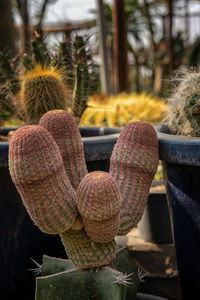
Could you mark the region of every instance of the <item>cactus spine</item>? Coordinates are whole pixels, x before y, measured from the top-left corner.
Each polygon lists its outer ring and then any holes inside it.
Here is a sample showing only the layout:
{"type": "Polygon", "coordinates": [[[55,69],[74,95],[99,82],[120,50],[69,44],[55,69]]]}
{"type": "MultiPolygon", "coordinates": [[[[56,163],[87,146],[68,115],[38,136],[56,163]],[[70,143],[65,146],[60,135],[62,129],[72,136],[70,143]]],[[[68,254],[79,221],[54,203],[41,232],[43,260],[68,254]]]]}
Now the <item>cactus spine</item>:
{"type": "Polygon", "coordinates": [[[195,136],[200,136],[200,72],[198,71],[194,72],[184,71],[180,79],[179,83],[175,89],[169,101],[171,105],[171,109],[165,121],[168,122],[171,133],[180,135],[195,136]]]}
{"type": "Polygon", "coordinates": [[[135,299],[138,287],[139,281],[137,273],[137,267],[134,260],[133,254],[127,249],[123,249],[122,251],[118,252],[117,257],[113,260],[111,265],[103,267],[97,272],[92,272],[89,270],[79,271],[71,264],[69,260],[65,260],[56,258],[51,258],[47,256],[43,256],[42,273],[42,277],[38,277],[36,283],[36,300],[47,300],[52,299],[56,300],[60,299],[73,300],[80,300],[96,299],[109,300],[114,299],[116,300],[135,299]]]}
{"type": "Polygon", "coordinates": [[[25,116],[28,123],[34,124],[38,123],[41,116],[49,110],[56,109],[66,109],[67,91],[64,86],[62,81],[62,77],[60,72],[54,68],[43,68],[42,66],[38,65],[35,69],[25,74],[23,79],[22,86],[20,93],[21,103],[21,109],[25,112],[25,116]]]}

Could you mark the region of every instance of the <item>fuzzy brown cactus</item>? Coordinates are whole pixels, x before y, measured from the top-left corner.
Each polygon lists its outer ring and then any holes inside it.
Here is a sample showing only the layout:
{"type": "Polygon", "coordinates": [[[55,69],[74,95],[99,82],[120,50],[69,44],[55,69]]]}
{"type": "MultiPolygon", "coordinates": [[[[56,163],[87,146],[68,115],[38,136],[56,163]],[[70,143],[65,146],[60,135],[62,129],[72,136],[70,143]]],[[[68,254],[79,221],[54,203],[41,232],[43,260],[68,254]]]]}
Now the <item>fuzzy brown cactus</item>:
{"type": "Polygon", "coordinates": [[[88,174],[84,157],[82,141],[75,122],[69,114],[60,110],[46,113],[40,120],[40,125],[26,126],[17,130],[11,140],[9,152],[9,159],[10,173],[29,214],[38,227],[46,233],[59,233],[69,257],[77,268],[83,269],[103,266],[110,263],[115,256],[115,246],[114,237],[118,234],[124,234],[131,230],[138,222],[142,215],[152,180],[157,168],[158,160],[158,143],[155,131],[151,125],[141,122],[130,123],[122,131],[112,153],[110,170],[110,174],[100,171],[96,171],[88,174]]]}
{"type": "Polygon", "coordinates": [[[69,113],[65,111],[61,110],[52,110],[43,115],[40,120],[39,124],[48,130],[56,142],[59,148],[64,164],[66,173],[74,189],[76,190],[81,180],[87,173],[87,168],[86,163],[84,157],[83,142],[82,144],[81,136],[75,121],[69,113]]]}
{"type": "Polygon", "coordinates": [[[11,139],[9,150],[9,168],[12,179],[15,184],[17,189],[28,212],[36,225],[43,231],[47,233],[56,234],[68,230],[72,225],[77,214],[75,199],[75,192],[70,183],[66,175],[64,166],[58,147],[56,143],[48,131],[43,127],[36,125],[20,127],[11,139]]]}
{"type": "Polygon", "coordinates": [[[79,212],[81,215],[86,233],[94,241],[103,243],[111,241],[117,234],[119,229],[120,223],[120,212],[121,198],[119,189],[117,184],[113,178],[108,173],[100,171],[95,171],[86,175],[82,180],[78,188],[77,193],[76,201],[79,212]]]}
{"type": "Polygon", "coordinates": [[[110,170],[109,172],[118,184],[120,189],[122,200],[120,212],[121,224],[118,234],[121,235],[127,234],[140,220],[142,216],[147,199],[148,199],[149,191],[152,181],[157,169],[159,159],[158,152],[158,141],[156,133],[152,125],[144,122],[132,122],[124,127],[113,150],[110,162],[110,170]]]}

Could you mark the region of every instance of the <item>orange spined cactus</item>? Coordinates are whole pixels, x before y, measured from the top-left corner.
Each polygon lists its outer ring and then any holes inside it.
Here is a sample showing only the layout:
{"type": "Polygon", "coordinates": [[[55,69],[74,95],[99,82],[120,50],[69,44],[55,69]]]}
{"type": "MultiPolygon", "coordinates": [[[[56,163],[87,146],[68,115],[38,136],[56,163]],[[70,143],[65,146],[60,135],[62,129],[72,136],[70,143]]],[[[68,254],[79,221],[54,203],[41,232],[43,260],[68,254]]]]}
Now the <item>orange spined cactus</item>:
{"type": "Polygon", "coordinates": [[[32,70],[26,73],[23,78],[21,90],[19,94],[21,110],[24,112],[26,120],[29,124],[38,124],[40,117],[45,113],[50,110],[55,109],[66,109],[69,98],[68,91],[63,83],[63,78],[62,74],[59,70],[55,68],[43,67],[39,65],[36,65],[35,69],[32,70]]]}

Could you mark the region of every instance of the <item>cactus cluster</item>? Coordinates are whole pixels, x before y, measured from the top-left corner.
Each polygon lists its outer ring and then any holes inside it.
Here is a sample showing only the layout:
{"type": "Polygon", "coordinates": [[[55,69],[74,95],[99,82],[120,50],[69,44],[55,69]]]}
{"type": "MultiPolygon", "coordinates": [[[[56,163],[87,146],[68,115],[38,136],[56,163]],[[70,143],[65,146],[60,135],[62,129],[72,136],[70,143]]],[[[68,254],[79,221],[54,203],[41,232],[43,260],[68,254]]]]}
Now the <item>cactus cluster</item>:
{"type": "Polygon", "coordinates": [[[43,38],[37,35],[31,44],[31,53],[25,54],[21,60],[19,60],[15,64],[7,59],[6,54],[0,53],[0,69],[2,73],[0,77],[0,103],[5,110],[9,111],[10,115],[14,114],[15,116],[29,124],[37,124],[41,116],[46,112],[53,109],[69,109],[77,123],[78,123],[87,105],[88,98],[94,88],[92,85],[94,81],[94,64],[89,53],[88,38],[77,34],[72,41],[61,42],[56,51],[52,53],[48,50],[43,38]]]}
{"type": "Polygon", "coordinates": [[[169,100],[171,107],[170,111],[168,115],[165,120],[168,122],[171,133],[180,135],[193,136],[200,137],[200,71],[190,71],[184,70],[178,78],[178,84],[175,88],[174,92],[169,100]]]}
{"type": "Polygon", "coordinates": [[[115,256],[116,251],[114,238],[118,234],[124,235],[130,231],[139,221],[142,215],[145,204],[147,200],[150,186],[158,165],[158,140],[154,129],[149,123],[139,122],[131,123],[124,127],[114,148],[112,153],[109,172],[95,171],[88,174],[84,154],[83,145],[76,123],[68,112],[60,110],[54,110],[45,114],[40,120],[39,125],[29,125],[18,129],[11,139],[9,150],[9,169],[13,181],[31,218],[40,229],[45,232],[60,235],[69,257],[77,268],[84,269],[103,266],[109,264],[115,256]]]}

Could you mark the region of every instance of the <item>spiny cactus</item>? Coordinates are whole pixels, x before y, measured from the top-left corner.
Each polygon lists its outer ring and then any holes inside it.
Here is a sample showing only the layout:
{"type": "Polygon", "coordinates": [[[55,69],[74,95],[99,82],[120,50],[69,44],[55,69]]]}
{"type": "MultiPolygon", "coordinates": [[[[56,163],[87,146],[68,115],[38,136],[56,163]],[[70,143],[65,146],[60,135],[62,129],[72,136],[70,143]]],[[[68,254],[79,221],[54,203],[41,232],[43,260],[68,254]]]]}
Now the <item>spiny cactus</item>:
{"type": "Polygon", "coordinates": [[[108,173],[100,171],[96,171],[90,173],[83,178],[78,188],[76,200],[77,206],[82,218],[85,230],[88,236],[94,241],[103,243],[111,241],[117,234],[119,229],[120,223],[120,210],[121,198],[119,189],[117,184],[113,178],[108,173]]]}
{"type": "Polygon", "coordinates": [[[116,300],[135,299],[139,283],[137,267],[134,260],[133,253],[126,248],[119,250],[116,257],[109,266],[102,267],[98,272],[92,272],[89,270],[80,271],[76,269],[70,261],[56,258],[52,258],[47,256],[43,256],[43,262],[41,268],[41,277],[38,277],[36,281],[36,300],[47,300],[52,299],[56,300],[60,299],[73,300],[80,300],[96,299],[109,300],[113,299],[116,300]]]}
{"type": "Polygon", "coordinates": [[[110,161],[110,170],[109,172],[119,185],[122,198],[120,213],[121,222],[120,229],[118,233],[120,235],[126,235],[141,219],[148,196],[150,187],[158,166],[159,157],[158,152],[158,141],[156,133],[152,125],[144,122],[134,122],[125,126],[122,131],[113,150],[110,161]]]}
{"type": "Polygon", "coordinates": [[[51,60],[50,57],[49,52],[42,36],[38,34],[37,33],[35,39],[31,41],[31,46],[32,52],[34,56],[34,59],[37,64],[41,64],[44,68],[45,65],[50,65],[51,60]]]}
{"type": "MultiPolygon", "coordinates": [[[[116,255],[115,235],[128,233],[137,223],[141,217],[148,196],[149,188],[158,164],[158,143],[156,133],[152,126],[146,123],[138,122],[127,125],[121,133],[112,154],[111,161],[110,174],[102,171],[95,171],[88,174],[86,168],[83,155],[83,145],[76,124],[66,112],[60,111],[53,111],[45,114],[40,121],[40,125],[25,126],[17,130],[11,140],[9,154],[10,174],[32,219],[41,230],[48,233],[59,233],[67,253],[73,264],[79,269],[85,269],[104,266],[112,263],[116,255]]],[[[74,282],[72,278],[74,275],[73,271],[69,279],[74,282]]],[[[121,295],[119,299],[125,299],[125,294],[121,295]]]]}
{"type": "Polygon", "coordinates": [[[64,85],[63,85],[61,73],[55,68],[44,68],[38,64],[35,69],[28,72],[24,75],[22,83],[22,87],[20,93],[20,98],[21,110],[24,111],[27,122],[33,124],[37,124],[44,113],[45,113],[49,110],[56,109],[66,109],[67,105],[67,91],[64,85]]]}
{"type": "Polygon", "coordinates": [[[6,55],[1,52],[0,55],[0,104],[3,109],[9,112],[9,117],[16,117],[28,124],[37,124],[40,117],[49,110],[56,109],[69,109],[78,124],[86,107],[89,96],[96,88],[96,79],[94,63],[90,54],[90,47],[88,47],[89,39],[81,35],[77,35],[71,40],[60,43],[55,51],[48,50],[47,46],[42,36],[36,35],[35,39],[31,43],[31,53],[27,54],[25,52],[24,57],[16,58],[14,63],[8,59],[6,55]],[[40,86],[47,83],[49,92],[43,87],[40,86]]]}
{"type": "Polygon", "coordinates": [[[16,56],[16,58],[11,60],[7,55],[0,51],[0,112],[1,110],[0,117],[0,123],[4,119],[8,119],[14,115],[16,115],[17,110],[16,109],[15,102],[16,96],[20,89],[20,78],[16,75],[16,71],[18,68],[19,64],[19,60],[16,56]]]}
{"type": "Polygon", "coordinates": [[[180,135],[195,136],[200,136],[200,71],[193,72],[187,71],[183,71],[180,75],[179,82],[169,100],[171,106],[170,112],[165,120],[169,123],[169,128],[171,133],[180,135]]]}
{"type": "Polygon", "coordinates": [[[82,36],[76,36],[74,42],[73,46],[74,54],[73,52],[75,71],[75,79],[73,92],[72,109],[72,114],[74,118],[80,120],[81,117],[83,113],[86,108],[87,100],[88,102],[89,90],[91,85],[90,81],[91,81],[89,72],[88,67],[88,55],[86,49],[86,43],[82,36]]]}

